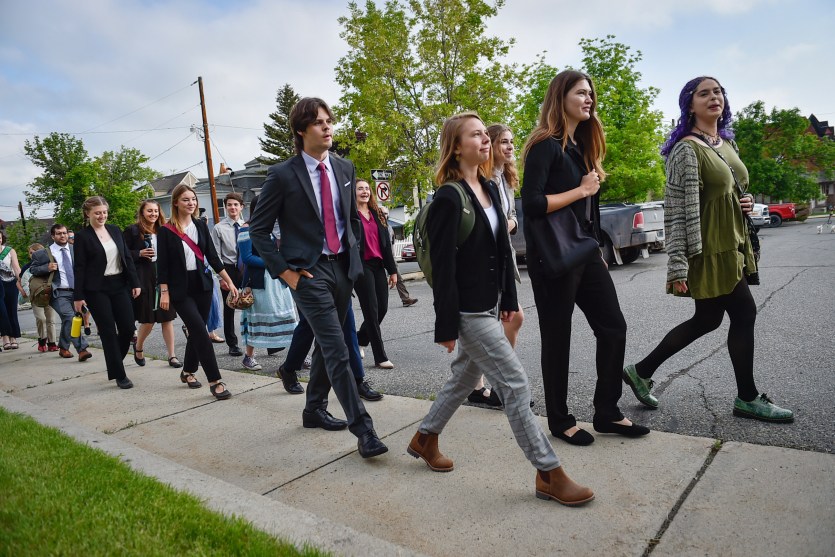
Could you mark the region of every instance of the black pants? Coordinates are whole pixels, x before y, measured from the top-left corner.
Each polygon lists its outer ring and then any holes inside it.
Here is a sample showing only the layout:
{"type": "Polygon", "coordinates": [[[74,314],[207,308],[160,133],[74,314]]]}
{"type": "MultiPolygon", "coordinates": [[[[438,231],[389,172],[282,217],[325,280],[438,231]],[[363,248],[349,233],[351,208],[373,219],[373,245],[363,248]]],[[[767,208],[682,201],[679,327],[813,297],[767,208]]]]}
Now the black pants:
{"type": "Polygon", "coordinates": [[[364,320],[357,333],[357,339],[360,346],[367,346],[371,344],[375,365],[388,360],[383,343],[380,325],[388,311],[388,291],[387,276],[381,259],[363,260],[364,274],[356,281],[355,290],[359,300],[364,320]]]}
{"type": "Polygon", "coordinates": [[[749,402],[759,395],[753,378],[754,332],[757,308],[746,281],[743,277],[730,294],[708,299],[695,300],[695,312],[692,318],[680,324],[670,331],[661,342],[649,355],[636,365],[636,370],[639,376],[648,379],[668,359],[699,338],[719,328],[726,312],[731,320],[727,340],[727,344],[737,384],[739,398],[749,402]]]}
{"type": "Polygon", "coordinates": [[[206,325],[211,307],[213,292],[203,290],[203,284],[199,275],[200,271],[187,271],[187,278],[188,284],[187,297],[172,302],[174,308],[189,331],[183,365],[183,371],[187,373],[193,373],[197,371],[198,363],[202,366],[209,382],[219,381],[221,378],[212,342],[209,337],[206,325]]]}
{"type": "MultiPolygon", "coordinates": [[[[235,309],[229,307],[226,302],[230,291],[221,289],[223,301],[223,313],[224,335],[227,344],[230,348],[238,346],[238,339],[235,330],[236,319],[235,314],[235,309]]],[[[241,284],[242,276],[236,265],[232,264],[224,264],[224,268],[236,286],[240,288],[241,284]]]]}
{"type": "Polygon", "coordinates": [[[352,284],[347,275],[348,260],[345,254],[345,259],[338,261],[329,261],[322,257],[309,271],[314,278],[301,277],[296,289],[291,292],[299,311],[304,314],[316,339],[307,391],[306,410],[313,410],[318,408],[327,409],[328,394],[332,386],[348,422],[350,431],[358,437],[373,428],[373,422],[359,397],[356,383],[349,366],[349,355],[342,328],[350,303],[352,284]]]}
{"type": "Polygon", "coordinates": [[[540,324],[541,344],[541,364],[548,424],[552,433],[562,432],[577,424],[575,417],[568,412],[567,401],[572,316],[575,304],[584,314],[596,337],[596,355],[597,381],[594,396],[594,421],[609,422],[618,421],[624,418],[617,405],[622,393],[622,374],[627,326],[620,308],[614,284],[602,259],[596,257],[592,262],[577,268],[557,279],[546,279],[536,261],[529,259],[529,270],[540,324]]]}
{"type": "Polygon", "coordinates": [[[109,380],[125,378],[126,374],[123,361],[129,350],[135,328],[131,290],[123,274],[104,277],[101,289],[97,291],[84,291],[84,298],[97,326],[104,354],[109,380]]]}

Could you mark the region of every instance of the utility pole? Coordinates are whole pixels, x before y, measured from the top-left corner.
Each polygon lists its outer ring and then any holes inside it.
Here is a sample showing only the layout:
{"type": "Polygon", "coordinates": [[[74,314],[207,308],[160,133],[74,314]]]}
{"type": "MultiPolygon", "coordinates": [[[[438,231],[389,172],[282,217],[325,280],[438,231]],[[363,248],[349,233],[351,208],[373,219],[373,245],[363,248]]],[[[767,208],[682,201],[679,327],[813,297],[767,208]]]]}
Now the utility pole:
{"type": "Polygon", "coordinates": [[[23,209],[22,201],[18,203],[18,208],[21,216],[21,220],[24,234],[26,234],[26,221],[23,209]]]}
{"type": "Polygon", "coordinates": [[[199,86],[200,101],[201,105],[203,124],[205,153],[208,170],[208,176],[210,187],[210,192],[212,207],[212,212],[215,224],[220,221],[217,202],[217,198],[211,152],[209,133],[209,129],[207,119],[202,77],[198,77],[197,82],[199,86]]]}

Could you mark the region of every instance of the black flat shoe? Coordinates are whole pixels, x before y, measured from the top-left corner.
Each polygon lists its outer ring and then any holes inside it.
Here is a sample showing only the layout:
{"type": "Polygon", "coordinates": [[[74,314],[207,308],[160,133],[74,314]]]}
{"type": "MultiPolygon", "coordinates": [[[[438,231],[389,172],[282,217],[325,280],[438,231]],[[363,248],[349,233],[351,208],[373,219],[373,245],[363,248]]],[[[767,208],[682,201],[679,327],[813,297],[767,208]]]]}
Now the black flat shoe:
{"type": "Polygon", "coordinates": [[[483,404],[489,406],[498,407],[503,406],[497,395],[491,390],[489,397],[484,394],[486,387],[482,387],[481,389],[475,390],[466,398],[470,403],[483,404]]]}
{"type": "Polygon", "coordinates": [[[226,400],[232,396],[230,391],[226,387],[225,383],[219,382],[213,385],[210,385],[210,392],[216,399],[221,400],[226,400]],[[217,389],[222,385],[225,389],[219,393],[217,389]]]}
{"type": "Polygon", "coordinates": [[[553,436],[575,446],[588,446],[594,442],[594,438],[590,433],[582,429],[580,429],[571,436],[566,435],[565,432],[552,432],[553,436]]]}
{"type": "Polygon", "coordinates": [[[267,349],[267,353],[268,355],[272,355],[282,351],[286,348],[282,347],[279,347],[281,348],[269,348],[267,349]]]}
{"type": "Polygon", "coordinates": [[[182,363],[180,362],[176,356],[171,356],[173,357],[168,358],[168,363],[170,367],[176,368],[180,368],[182,367],[182,363]]]}
{"type": "Polygon", "coordinates": [[[133,387],[133,384],[129,378],[125,377],[120,379],[116,379],[116,383],[119,388],[122,389],[129,389],[133,387]]]}
{"type": "Polygon", "coordinates": [[[593,426],[595,431],[601,433],[610,433],[622,435],[628,437],[638,437],[646,435],[650,432],[650,428],[633,423],[628,426],[611,422],[594,422],[593,426]]]}
{"type": "Polygon", "coordinates": [[[182,383],[186,383],[190,389],[196,389],[202,387],[202,384],[195,378],[193,373],[181,372],[180,377],[182,383]],[[193,381],[189,381],[189,378],[193,378],[193,381]]]}
{"type": "Polygon", "coordinates": [[[144,354],[144,350],[136,350],[135,345],[134,346],[134,353],[133,357],[136,364],[141,367],[146,365],[146,360],[143,354],[141,358],[137,356],[137,353],[142,353],[144,354]]]}

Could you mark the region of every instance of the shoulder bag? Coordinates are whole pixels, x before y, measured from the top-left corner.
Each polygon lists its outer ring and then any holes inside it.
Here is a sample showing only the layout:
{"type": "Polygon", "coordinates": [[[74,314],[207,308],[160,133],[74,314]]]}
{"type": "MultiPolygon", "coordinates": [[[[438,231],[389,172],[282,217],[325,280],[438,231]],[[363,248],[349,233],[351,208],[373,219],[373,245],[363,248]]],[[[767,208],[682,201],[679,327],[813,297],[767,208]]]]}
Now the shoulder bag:
{"type": "MultiPolygon", "coordinates": [[[[53,293],[53,288],[52,284],[55,271],[51,271],[48,275],[38,276],[32,275],[29,282],[29,288],[30,294],[29,298],[32,304],[38,307],[45,307],[49,306],[53,293]]],[[[48,255],[50,263],[56,262],[50,248],[44,248],[48,255]]]]}

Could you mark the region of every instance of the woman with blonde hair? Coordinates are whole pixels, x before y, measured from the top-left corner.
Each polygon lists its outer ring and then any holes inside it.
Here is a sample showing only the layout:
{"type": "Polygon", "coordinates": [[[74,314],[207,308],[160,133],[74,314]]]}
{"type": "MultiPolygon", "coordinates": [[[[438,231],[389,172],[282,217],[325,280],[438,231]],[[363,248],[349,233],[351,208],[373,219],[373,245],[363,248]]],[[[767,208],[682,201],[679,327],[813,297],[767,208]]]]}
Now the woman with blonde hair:
{"type": "MultiPolygon", "coordinates": [[[[575,305],[581,309],[593,330],[597,341],[596,357],[597,383],[594,395],[593,429],[602,433],[615,433],[630,437],[646,435],[650,430],[626,419],[617,406],[622,393],[621,375],[626,344],[626,323],[620,308],[615,288],[599,249],[601,237],[599,203],[600,182],[607,177],[601,165],[606,151],[603,129],[595,111],[597,100],[592,80],[587,74],[568,69],[556,75],[549,85],[541,110],[539,122],[528,138],[523,153],[525,168],[522,196],[528,268],[538,313],[541,339],[541,364],[548,424],[552,435],[574,445],[589,445],[595,440],[590,433],[577,427],[575,416],[569,413],[567,403],[572,318],[575,305]],[[566,270],[557,273],[545,263],[557,245],[568,245],[568,237],[545,236],[553,229],[544,221],[555,211],[566,211],[560,217],[573,224],[578,244],[593,248],[566,270]]],[[[567,253],[567,260],[577,254],[567,253]]]]}
{"type": "Polygon", "coordinates": [[[537,470],[535,480],[536,496],[570,506],[581,505],[593,499],[595,495],[589,488],[579,485],[568,477],[530,406],[530,392],[527,377],[516,353],[505,336],[501,321],[508,321],[518,309],[506,221],[496,189],[490,186],[491,168],[491,143],[484,124],[475,113],[469,112],[450,117],[444,123],[441,135],[440,158],[435,180],[439,187],[429,208],[427,232],[432,249],[431,254],[435,315],[435,341],[450,353],[458,346],[458,353],[451,365],[452,375],[441,390],[408,446],[407,452],[416,458],[421,457],[433,471],[448,472],[453,470],[453,462],[438,449],[438,437],[452,416],[483,375],[490,381],[502,401],[513,433],[524,454],[537,470]],[[474,214],[473,229],[458,248],[458,233],[463,207],[457,188],[463,191],[474,214]]]}
{"type": "Polygon", "coordinates": [[[143,200],[138,210],[136,223],[127,227],[124,232],[124,238],[136,267],[142,290],[141,294],[133,302],[135,318],[139,324],[136,340],[133,345],[135,362],[140,366],[145,366],[144,343],[156,323],[160,323],[163,337],[167,350],[168,363],[171,367],[178,368],[183,367],[175,354],[175,338],[173,321],[176,317],[176,312],[172,309],[164,310],[159,307],[159,300],[156,286],[157,264],[157,248],[159,229],[166,224],[166,219],[159,204],[152,200],[143,200]]]}
{"type": "Polygon", "coordinates": [[[198,202],[195,190],[186,184],[179,184],[172,192],[170,222],[159,229],[157,279],[160,289],[160,308],[164,310],[175,309],[188,329],[186,349],[180,380],[191,388],[201,388],[201,384],[194,376],[199,363],[203,368],[209,382],[211,394],[220,400],[229,399],[231,394],[222,381],[215,354],[206,326],[211,304],[213,285],[211,269],[216,272],[229,290],[232,298],[237,299],[238,290],[224,268],[211,241],[207,224],[197,218],[198,202]]]}
{"type": "Polygon", "coordinates": [[[73,267],[75,282],[73,293],[75,311],[79,316],[87,305],[96,323],[105,357],[108,379],[116,381],[117,386],[122,389],[130,389],[134,385],[126,375],[123,361],[128,351],[133,335],[135,324],[131,299],[139,296],[141,289],[134,265],[124,241],[122,231],[115,225],[107,224],[109,205],[102,196],[87,197],[82,206],[83,215],[87,225],[75,235],[73,267]]]}

